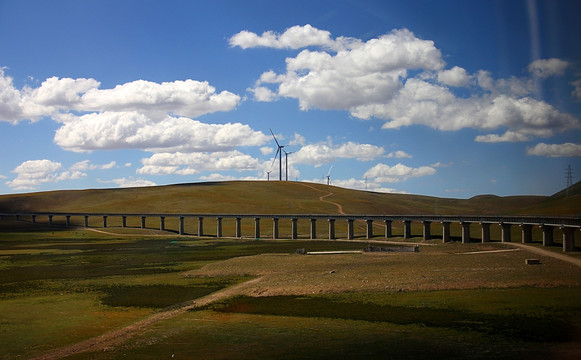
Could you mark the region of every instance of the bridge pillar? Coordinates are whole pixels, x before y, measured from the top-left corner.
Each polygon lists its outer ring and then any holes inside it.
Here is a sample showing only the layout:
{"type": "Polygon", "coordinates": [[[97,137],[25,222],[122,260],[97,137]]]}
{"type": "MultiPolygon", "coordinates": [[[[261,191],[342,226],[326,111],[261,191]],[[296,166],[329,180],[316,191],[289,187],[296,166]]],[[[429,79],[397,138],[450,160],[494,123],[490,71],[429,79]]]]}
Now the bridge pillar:
{"type": "Polygon", "coordinates": [[[184,226],[185,218],[182,216],[180,216],[179,219],[179,235],[183,235],[184,233],[184,226]]]}
{"type": "Polygon", "coordinates": [[[311,220],[310,218],[310,237],[311,239],[315,239],[317,238],[316,225],[316,219],[312,218],[311,220]]]}
{"type": "Polygon", "coordinates": [[[291,234],[292,232],[291,238],[293,239],[297,239],[298,235],[297,225],[298,219],[296,218],[292,218],[291,221],[291,234]]]}
{"type": "Polygon", "coordinates": [[[124,229],[127,225],[127,216],[123,215],[122,218],[122,226],[124,229]]]}
{"type": "Polygon", "coordinates": [[[258,217],[254,218],[255,222],[255,239],[259,239],[260,237],[260,219],[261,218],[258,217]]]}
{"type": "Polygon", "coordinates": [[[106,228],[107,226],[107,217],[109,216],[104,215],[103,218],[103,227],[106,228]]]}
{"type": "Polygon", "coordinates": [[[89,227],[89,223],[88,222],[89,217],[90,216],[86,215],[84,217],[84,225],[85,227],[89,227]]]}
{"type": "Polygon", "coordinates": [[[354,239],[354,220],[352,219],[347,219],[348,227],[347,236],[348,240],[350,240],[354,239]]]}
{"type": "Polygon", "coordinates": [[[165,230],[165,218],[164,216],[160,216],[160,230],[163,231],[165,230]]]}
{"type": "Polygon", "coordinates": [[[411,221],[409,220],[405,220],[403,221],[404,227],[404,239],[412,238],[411,237],[411,221]]]}
{"type": "MultiPolygon", "coordinates": [[[[32,216],[32,223],[36,223],[36,215],[32,215],[31,218],[32,216]]],[[[1,220],[1,215],[0,218],[1,220]]]]}
{"type": "Polygon", "coordinates": [[[221,238],[222,236],[222,219],[223,218],[219,217],[217,219],[217,230],[216,234],[217,238],[221,238]]]}
{"type": "Polygon", "coordinates": [[[273,239],[278,239],[279,237],[279,219],[277,218],[273,218],[273,239]]]}
{"type": "Polygon", "coordinates": [[[371,219],[367,219],[366,222],[366,238],[369,239],[373,238],[373,220],[371,219]]]}
{"type": "Polygon", "coordinates": [[[543,246],[551,246],[554,244],[553,231],[554,226],[545,225],[541,225],[541,227],[543,234],[543,246]]]}
{"type": "Polygon", "coordinates": [[[141,216],[141,229],[145,229],[146,227],[146,218],[145,216],[141,216]]]}
{"type": "Polygon", "coordinates": [[[391,224],[392,226],[392,221],[390,220],[384,220],[385,224],[385,238],[389,238],[392,237],[392,229],[391,224]]]}
{"type": "Polygon", "coordinates": [[[462,230],[462,242],[463,244],[471,242],[470,241],[470,227],[471,223],[467,222],[461,222],[462,230]]]}
{"type": "Polygon", "coordinates": [[[335,238],[335,219],[328,219],[329,225],[329,240],[334,240],[335,238]]]}
{"type": "Polygon", "coordinates": [[[430,240],[431,238],[431,221],[422,221],[423,227],[423,240],[430,240]]]}
{"type": "Polygon", "coordinates": [[[521,227],[522,235],[522,243],[531,243],[532,241],[532,225],[530,224],[521,224],[520,227],[521,227]]]}
{"type": "Polygon", "coordinates": [[[236,238],[240,238],[242,237],[241,226],[241,218],[237,217],[236,219],[235,217],[235,236],[236,238]]]}
{"type": "Polygon", "coordinates": [[[480,222],[482,231],[481,236],[481,242],[483,243],[490,242],[490,228],[491,224],[489,223],[480,222]]]}
{"type": "Polygon", "coordinates": [[[70,220],[71,216],[70,215],[66,215],[66,226],[69,227],[70,225],[70,220]]]}
{"type": "Polygon", "coordinates": [[[570,252],[575,250],[575,229],[576,228],[563,226],[564,227],[561,227],[563,234],[563,251],[566,252],[570,252]]]}
{"type": "Polygon", "coordinates": [[[511,242],[511,224],[503,223],[501,223],[501,241],[504,242],[511,242]]]}
{"type": "Polygon", "coordinates": [[[198,217],[198,236],[203,236],[203,222],[204,218],[202,217],[198,217]]]}
{"type": "Polygon", "coordinates": [[[450,222],[442,222],[443,229],[442,232],[442,239],[443,243],[449,242],[450,240],[450,222]]]}
{"type": "Polygon", "coordinates": [[[53,225],[53,215],[48,215],[49,225],[53,225]]]}

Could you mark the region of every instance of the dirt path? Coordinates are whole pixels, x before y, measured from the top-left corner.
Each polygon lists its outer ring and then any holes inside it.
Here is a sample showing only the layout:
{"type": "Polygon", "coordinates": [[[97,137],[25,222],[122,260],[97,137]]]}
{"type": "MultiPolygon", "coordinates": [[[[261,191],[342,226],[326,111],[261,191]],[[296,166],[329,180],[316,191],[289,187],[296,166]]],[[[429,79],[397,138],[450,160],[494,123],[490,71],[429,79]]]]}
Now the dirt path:
{"type": "Polygon", "coordinates": [[[91,351],[98,351],[110,349],[121,344],[142,331],[147,327],[157,322],[174,317],[194,308],[206,305],[213,302],[236,295],[263,279],[259,277],[237,285],[229,287],[200,298],[184,303],[179,308],[156,313],[144,319],[120,329],[114,330],[94,338],[90,339],[58,349],[47,354],[35,358],[32,360],[50,360],[59,359],[76,354],[91,351]]]}
{"type": "MultiPolygon", "coordinates": [[[[320,201],[328,203],[333,205],[337,207],[337,212],[342,215],[346,215],[341,204],[324,199],[335,194],[333,192],[329,192],[324,195],[320,196],[319,199],[320,201]]],[[[319,192],[324,192],[324,191],[313,186],[303,183],[298,183],[301,185],[312,189],[319,192]]]]}
{"type": "Polygon", "coordinates": [[[581,259],[576,258],[565,254],[561,254],[548,250],[528,245],[517,243],[506,243],[518,248],[534,253],[538,255],[546,256],[561,260],[575,265],[581,268],[581,259]]]}

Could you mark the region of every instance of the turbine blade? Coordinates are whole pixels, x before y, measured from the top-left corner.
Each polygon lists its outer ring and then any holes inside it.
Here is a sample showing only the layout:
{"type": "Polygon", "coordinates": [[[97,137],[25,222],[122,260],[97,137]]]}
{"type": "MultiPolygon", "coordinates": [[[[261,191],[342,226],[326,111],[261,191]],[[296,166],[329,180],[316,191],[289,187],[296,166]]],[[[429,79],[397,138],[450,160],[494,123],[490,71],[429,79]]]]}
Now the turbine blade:
{"type": "Polygon", "coordinates": [[[272,167],[273,166],[275,161],[276,161],[278,153],[280,152],[280,148],[278,148],[277,152],[276,152],[274,157],[273,160],[272,164],[271,165],[271,169],[272,167]]]}
{"type": "Polygon", "coordinates": [[[277,140],[274,134],[271,129],[269,129],[276,143],[280,150],[280,145],[277,140]]]}

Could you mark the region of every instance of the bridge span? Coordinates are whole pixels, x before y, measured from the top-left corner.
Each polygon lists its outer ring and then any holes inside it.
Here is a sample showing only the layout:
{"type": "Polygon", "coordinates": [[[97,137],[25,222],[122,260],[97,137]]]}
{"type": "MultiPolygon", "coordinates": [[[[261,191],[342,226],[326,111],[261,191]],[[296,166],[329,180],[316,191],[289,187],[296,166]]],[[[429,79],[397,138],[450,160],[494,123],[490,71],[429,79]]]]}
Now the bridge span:
{"type": "Polygon", "coordinates": [[[407,239],[412,237],[412,223],[420,223],[422,227],[422,239],[427,240],[433,239],[432,226],[441,225],[441,238],[443,242],[451,241],[451,224],[459,224],[461,228],[461,242],[466,243],[471,241],[471,225],[479,223],[481,232],[480,241],[484,243],[491,241],[491,224],[499,225],[501,230],[500,242],[512,242],[512,226],[520,226],[522,243],[532,243],[533,227],[541,227],[543,247],[554,245],[554,230],[559,229],[562,234],[563,252],[575,251],[575,233],[581,229],[581,217],[510,216],[448,215],[362,215],[293,214],[191,214],[151,213],[66,213],[46,212],[22,213],[0,213],[0,220],[4,219],[29,220],[33,223],[37,223],[41,217],[50,225],[56,225],[55,217],[64,219],[64,226],[72,226],[71,218],[82,218],[84,227],[89,227],[89,218],[96,217],[102,220],[102,227],[107,227],[109,218],[117,218],[121,220],[121,227],[127,227],[127,218],[140,218],[140,228],[146,228],[146,218],[159,218],[159,230],[171,231],[166,225],[166,218],[177,218],[177,229],[172,230],[181,235],[186,235],[185,226],[187,219],[197,221],[197,236],[204,236],[204,223],[204,219],[215,219],[216,223],[215,237],[219,238],[223,237],[223,219],[234,219],[235,223],[234,237],[242,238],[242,219],[253,219],[254,225],[253,238],[261,238],[261,220],[269,218],[272,222],[272,239],[279,239],[279,220],[290,220],[291,226],[290,239],[298,239],[298,221],[308,221],[310,239],[317,239],[317,221],[326,221],[328,229],[328,239],[338,239],[335,229],[335,222],[346,221],[347,227],[345,239],[355,239],[355,222],[365,223],[365,236],[367,240],[374,237],[374,222],[379,222],[384,231],[383,237],[388,238],[394,237],[392,230],[392,222],[399,222],[403,223],[403,237],[407,239]]]}

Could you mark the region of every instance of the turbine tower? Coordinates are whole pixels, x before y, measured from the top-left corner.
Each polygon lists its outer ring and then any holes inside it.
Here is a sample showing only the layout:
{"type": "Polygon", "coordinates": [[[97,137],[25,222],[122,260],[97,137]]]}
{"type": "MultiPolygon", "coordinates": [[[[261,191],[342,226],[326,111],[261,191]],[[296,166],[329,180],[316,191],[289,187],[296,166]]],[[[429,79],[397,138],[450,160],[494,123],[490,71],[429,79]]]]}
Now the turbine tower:
{"type": "Polygon", "coordinates": [[[288,152],[285,150],[283,150],[285,154],[285,167],[286,177],[286,181],[288,181],[288,155],[292,154],[294,152],[288,152]]]}
{"type": "Polygon", "coordinates": [[[332,164],[329,170],[327,176],[326,174],[327,180],[327,185],[330,185],[330,174],[333,167],[333,166],[332,164]]]}
{"type": "Polygon", "coordinates": [[[273,162],[273,164],[276,159],[277,154],[279,157],[279,181],[282,181],[282,149],[285,147],[282,145],[280,145],[271,129],[269,129],[278,147],[277,151],[274,158],[273,162]]]}

